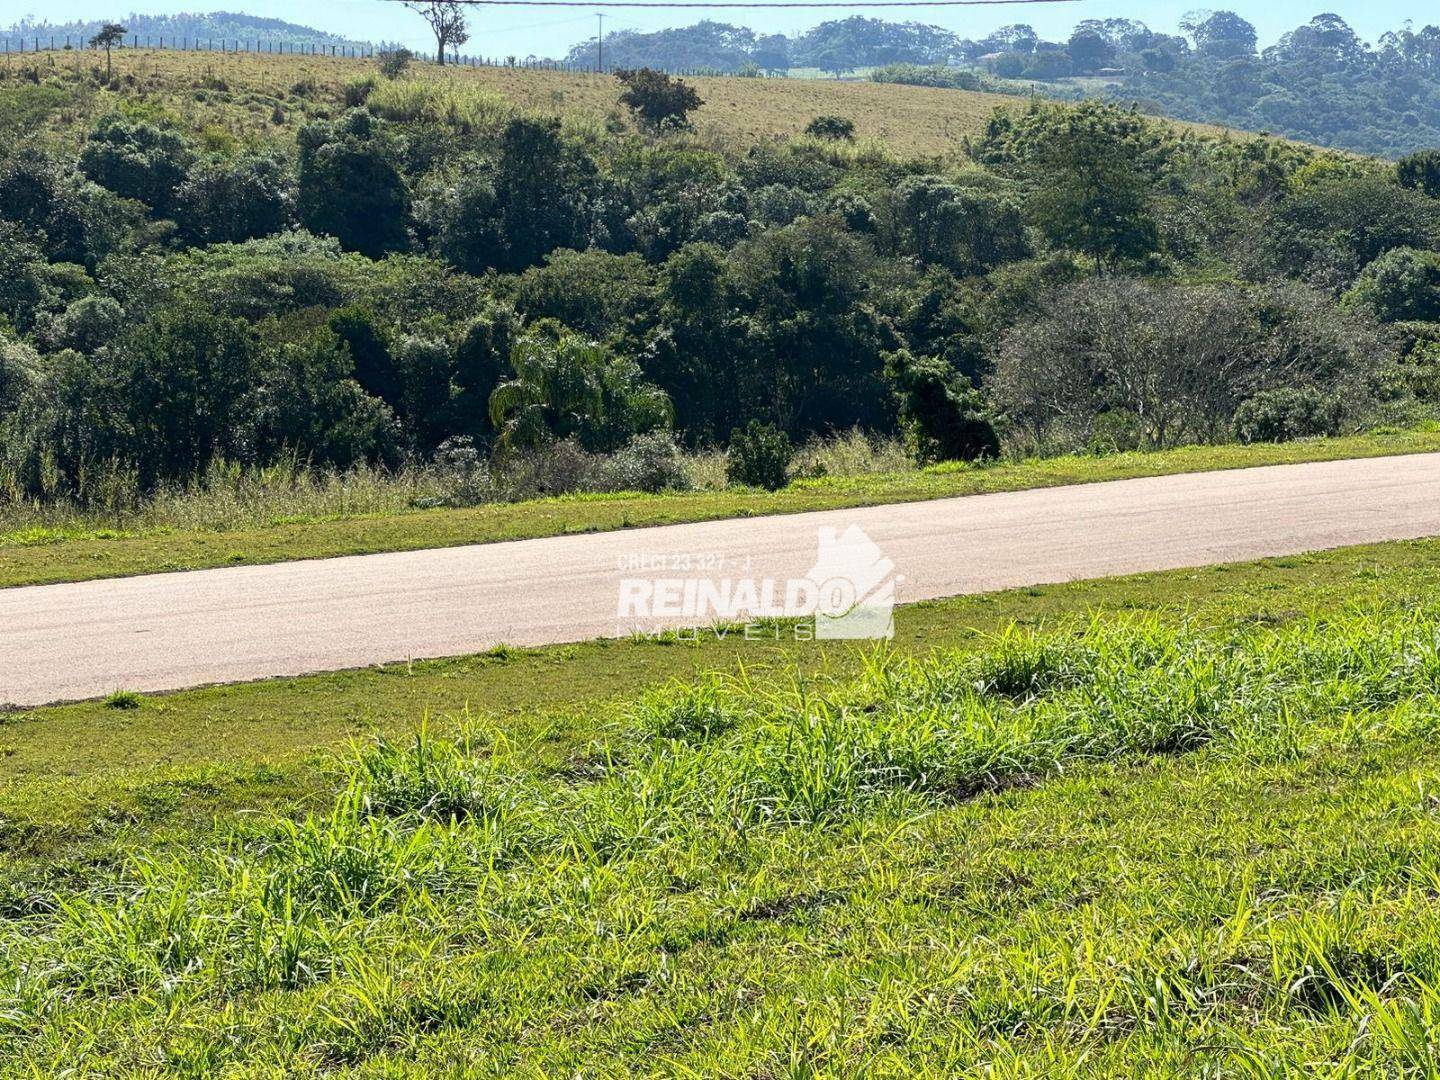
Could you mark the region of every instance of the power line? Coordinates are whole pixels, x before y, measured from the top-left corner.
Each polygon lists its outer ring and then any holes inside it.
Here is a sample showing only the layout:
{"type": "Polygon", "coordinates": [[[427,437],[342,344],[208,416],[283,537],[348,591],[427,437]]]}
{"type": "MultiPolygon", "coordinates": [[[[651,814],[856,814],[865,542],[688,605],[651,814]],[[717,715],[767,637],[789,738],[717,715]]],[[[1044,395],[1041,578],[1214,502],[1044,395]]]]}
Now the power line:
{"type": "Polygon", "coordinates": [[[588,14],[567,18],[517,26],[488,27],[487,32],[493,34],[504,34],[524,32],[543,28],[547,28],[564,25],[569,25],[589,19],[588,14]]]}

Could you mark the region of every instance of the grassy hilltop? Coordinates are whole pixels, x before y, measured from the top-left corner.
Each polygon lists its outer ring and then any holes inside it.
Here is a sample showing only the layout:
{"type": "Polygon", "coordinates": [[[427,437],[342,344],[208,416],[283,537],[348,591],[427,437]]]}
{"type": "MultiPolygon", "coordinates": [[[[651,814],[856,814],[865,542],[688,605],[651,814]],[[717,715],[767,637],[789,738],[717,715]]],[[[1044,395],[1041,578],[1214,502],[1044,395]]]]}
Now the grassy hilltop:
{"type": "MultiPolygon", "coordinates": [[[[856,81],[695,77],[693,81],[705,103],[694,116],[698,128],[743,141],[769,136],[797,136],[816,115],[841,114],[854,120],[858,138],[880,140],[900,156],[953,154],[962,138],[978,133],[996,108],[1024,101],[1008,95],[856,81]]],[[[193,53],[144,49],[116,51],[115,70],[126,93],[151,95],[215,138],[231,137],[257,144],[320,113],[330,114],[344,106],[346,86],[377,70],[376,61],[315,56],[193,53]]],[[[443,68],[416,67],[408,95],[397,95],[396,107],[477,110],[489,115],[509,109],[561,114],[574,121],[628,123],[618,105],[615,79],[607,75],[513,68],[443,68]]],[[[77,120],[96,118],[114,105],[114,97],[103,90],[54,95],[47,122],[68,128],[77,120]]],[[[10,65],[45,74],[93,66],[93,53],[12,56],[10,65]]],[[[35,113],[9,117],[16,131],[35,122],[35,113]]],[[[6,124],[7,92],[0,88],[0,130],[6,124]]],[[[1203,131],[1221,130],[1203,125],[1180,125],[1203,131]]]]}

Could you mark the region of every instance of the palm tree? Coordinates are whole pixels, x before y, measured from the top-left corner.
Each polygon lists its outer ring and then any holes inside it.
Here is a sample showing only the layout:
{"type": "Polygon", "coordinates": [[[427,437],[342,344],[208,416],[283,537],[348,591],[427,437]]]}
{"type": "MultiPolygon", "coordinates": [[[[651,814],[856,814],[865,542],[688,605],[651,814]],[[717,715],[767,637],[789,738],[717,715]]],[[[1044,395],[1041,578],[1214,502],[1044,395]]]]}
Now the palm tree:
{"type": "Polygon", "coordinates": [[[509,358],[513,376],[496,387],[489,400],[490,421],[497,433],[496,447],[502,453],[520,449],[533,449],[557,439],[576,437],[588,451],[612,451],[626,444],[634,435],[667,427],[673,416],[670,398],[658,387],[644,380],[638,365],[632,359],[616,357],[598,343],[567,332],[557,339],[543,334],[530,335],[517,343],[509,358]]]}
{"type": "Polygon", "coordinates": [[[514,375],[496,387],[489,401],[490,420],[497,433],[497,447],[503,451],[535,448],[555,438],[564,438],[578,433],[588,419],[598,417],[604,403],[599,371],[608,355],[598,343],[567,334],[558,341],[546,337],[530,336],[517,343],[509,359],[514,375]]]}

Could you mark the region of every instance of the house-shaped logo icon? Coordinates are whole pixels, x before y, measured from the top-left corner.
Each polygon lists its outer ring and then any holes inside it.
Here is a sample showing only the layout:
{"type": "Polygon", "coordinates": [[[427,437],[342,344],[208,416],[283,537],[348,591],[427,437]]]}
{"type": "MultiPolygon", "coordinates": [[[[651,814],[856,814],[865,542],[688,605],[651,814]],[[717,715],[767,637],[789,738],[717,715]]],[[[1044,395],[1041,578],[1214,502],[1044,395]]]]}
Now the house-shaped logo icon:
{"type": "Polygon", "coordinates": [[[815,635],[820,640],[890,639],[894,633],[893,612],[897,583],[903,579],[893,574],[894,564],[858,525],[851,525],[842,533],[832,526],[819,529],[817,561],[807,576],[816,589],[815,635]]]}

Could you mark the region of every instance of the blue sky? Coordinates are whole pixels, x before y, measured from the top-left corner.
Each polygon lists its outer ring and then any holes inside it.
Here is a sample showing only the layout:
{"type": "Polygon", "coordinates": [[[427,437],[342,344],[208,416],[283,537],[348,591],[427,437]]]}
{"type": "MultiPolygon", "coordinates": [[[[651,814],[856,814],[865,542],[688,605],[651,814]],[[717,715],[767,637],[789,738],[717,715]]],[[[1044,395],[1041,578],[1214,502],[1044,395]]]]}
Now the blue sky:
{"type": "MultiPolygon", "coordinates": [[[[860,10],[862,14],[938,24],[967,37],[978,37],[1005,23],[1027,22],[1052,39],[1066,34],[1076,21],[1087,18],[1128,17],[1143,20],[1154,29],[1173,31],[1183,13],[1202,6],[1234,9],[1257,26],[1263,45],[1323,10],[1341,15],[1369,40],[1412,19],[1417,26],[1440,21],[1434,5],[1416,0],[1274,0],[1233,4],[1156,0],[1082,0],[1072,3],[913,10],[860,10]]],[[[0,26],[29,15],[43,15],[52,21],[114,17],[125,9],[154,14],[213,9],[242,10],[255,15],[281,18],[362,39],[399,41],[421,48],[428,43],[421,20],[398,4],[376,0],[328,0],[302,5],[290,0],[217,0],[213,8],[196,0],[157,0],[144,4],[131,0],[118,4],[104,0],[0,0],[0,26]]],[[[477,8],[472,21],[472,41],[466,50],[489,55],[561,55],[575,42],[594,35],[595,16],[581,8],[477,8]]],[[[795,33],[823,20],[850,14],[844,11],[722,9],[707,11],[652,9],[610,9],[606,15],[606,30],[625,28],[649,30],[688,24],[703,16],[775,32],[795,33]]]]}

